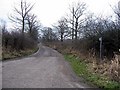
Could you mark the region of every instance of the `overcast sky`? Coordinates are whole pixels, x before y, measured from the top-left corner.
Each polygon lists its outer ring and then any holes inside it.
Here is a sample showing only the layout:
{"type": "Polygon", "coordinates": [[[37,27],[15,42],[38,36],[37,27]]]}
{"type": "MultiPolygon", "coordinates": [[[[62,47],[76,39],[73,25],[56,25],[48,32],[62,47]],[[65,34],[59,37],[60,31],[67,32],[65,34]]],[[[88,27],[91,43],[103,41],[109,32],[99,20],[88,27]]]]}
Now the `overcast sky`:
{"type": "MultiPolygon", "coordinates": [[[[110,6],[110,5],[112,6],[117,5],[117,4],[119,0],[26,0],[26,1],[31,3],[35,3],[35,5],[32,11],[35,15],[36,14],[41,23],[45,26],[50,26],[58,21],[61,17],[66,15],[66,14],[69,10],[68,8],[70,4],[74,1],[74,2],[77,1],[81,1],[86,3],[87,5],[88,11],[89,11],[96,14],[97,15],[101,14],[106,16],[113,15],[113,12],[110,6]]],[[[9,26],[10,24],[10,23],[8,19],[8,15],[11,13],[13,13],[13,9],[15,5],[16,6],[20,1],[21,0],[1,0],[0,3],[0,18],[5,20],[5,22],[6,20],[9,26]]]]}

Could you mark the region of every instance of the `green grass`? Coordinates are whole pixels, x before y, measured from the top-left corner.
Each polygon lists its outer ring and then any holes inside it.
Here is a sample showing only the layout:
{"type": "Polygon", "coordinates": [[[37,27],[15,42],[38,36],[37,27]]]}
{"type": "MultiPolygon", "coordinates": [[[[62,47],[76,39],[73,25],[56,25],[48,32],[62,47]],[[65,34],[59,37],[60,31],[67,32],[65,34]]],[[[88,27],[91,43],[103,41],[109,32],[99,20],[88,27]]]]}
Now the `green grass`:
{"type": "Polygon", "coordinates": [[[65,60],[69,61],[69,62],[72,67],[74,71],[78,76],[82,77],[89,82],[95,85],[100,88],[102,88],[106,90],[120,90],[120,83],[113,81],[112,81],[106,77],[105,76],[101,76],[98,74],[94,74],[90,72],[88,68],[89,68],[87,64],[82,60],[80,58],[74,57],[76,56],[66,54],[65,56],[64,54],[65,60]]]}

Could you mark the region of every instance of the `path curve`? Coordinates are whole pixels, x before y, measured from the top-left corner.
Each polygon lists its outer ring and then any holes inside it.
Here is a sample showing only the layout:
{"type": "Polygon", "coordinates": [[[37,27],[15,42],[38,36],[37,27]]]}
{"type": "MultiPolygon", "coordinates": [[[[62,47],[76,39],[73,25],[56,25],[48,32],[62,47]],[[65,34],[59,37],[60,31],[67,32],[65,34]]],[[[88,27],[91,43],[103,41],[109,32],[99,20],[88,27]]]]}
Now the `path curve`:
{"type": "Polygon", "coordinates": [[[2,88],[89,88],[91,87],[85,84],[86,83],[82,83],[83,81],[83,80],[78,78],[72,70],[69,64],[64,59],[62,55],[56,51],[48,47],[42,46],[40,46],[40,48],[37,53],[34,54],[28,57],[23,58],[21,59],[2,62],[2,88]]]}

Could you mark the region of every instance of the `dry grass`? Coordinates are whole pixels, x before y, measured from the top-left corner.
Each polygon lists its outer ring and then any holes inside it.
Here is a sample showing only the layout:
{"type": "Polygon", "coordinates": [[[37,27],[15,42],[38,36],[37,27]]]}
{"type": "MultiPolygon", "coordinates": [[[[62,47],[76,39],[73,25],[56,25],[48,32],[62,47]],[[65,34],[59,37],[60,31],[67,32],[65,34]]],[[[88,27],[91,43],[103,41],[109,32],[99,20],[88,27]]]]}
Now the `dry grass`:
{"type": "Polygon", "coordinates": [[[37,48],[27,49],[23,50],[19,50],[19,51],[8,48],[6,49],[7,48],[3,48],[2,56],[2,60],[5,60],[19,57],[26,56],[27,56],[37,51],[39,49],[37,48]]]}
{"type": "Polygon", "coordinates": [[[120,60],[119,55],[115,55],[115,56],[114,60],[111,61],[110,68],[110,74],[111,78],[117,81],[120,81],[120,74],[119,76],[120,70],[120,66],[119,68],[120,60]]]}
{"type": "Polygon", "coordinates": [[[105,62],[105,60],[98,64],[96,60],[94,58],[92,64],[90,62],[89,66],[90,64],[90,70],[94,73],[98,73],[104,76],[106,76],[110,78],[112,80],[114,80],[118,82],[120,81],[120,75],[119,74],[120,70],[119,66],[118,55],[116,55],[114,59],[110,61],[106,60],[105,62]]]}
{"type": "Polygon", "coordinates": [[[101,75],[102,76],[108,77],[109,79],[115,81],[119,82],[120,80],[120,74],[119,76],[120,70],[120,66],[119,68],[120,60],[120,55],[115,54],[115,58],[111,59],[113,60],[108,60],[107,58],[103,58],[105,59],[101,61],[97,58],[96,57],[94,52],[91,53],[93,54],[87,53],[82,53],[78,50],[73,49],[72,47],[68,45],[64,45],[60,43],[50,43],[52,44],[47,44],[48,46],[59,51],[59,52],[67,54],[67,53],[69,54],[73,54],[71,55],[78,57],[79,59],[79,57],[87,63],[88,63],[89,67],[89,71],[91,71],[93,73],[97,73],[101,75]]]}

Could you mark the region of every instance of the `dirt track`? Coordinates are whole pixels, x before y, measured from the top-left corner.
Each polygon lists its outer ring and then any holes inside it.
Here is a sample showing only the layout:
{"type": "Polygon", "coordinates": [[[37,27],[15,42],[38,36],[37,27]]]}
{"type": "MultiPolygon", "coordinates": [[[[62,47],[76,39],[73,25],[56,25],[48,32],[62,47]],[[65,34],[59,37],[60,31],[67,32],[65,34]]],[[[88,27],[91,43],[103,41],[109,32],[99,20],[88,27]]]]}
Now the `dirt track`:
{"type": "Polygon", "coordinates": [[[83,83],[82,84],[82,79],[79,79],[74,73],[68,63],[69,62],[66,62],[61,54],[54,50],[50,48],[43,46],[41,46],[38,52],[33,55],[32,55],[28,57],[16,60],[6,61],[2,63],[2,87],[5,88],[88,88],[89,86],[83,83]]]}

